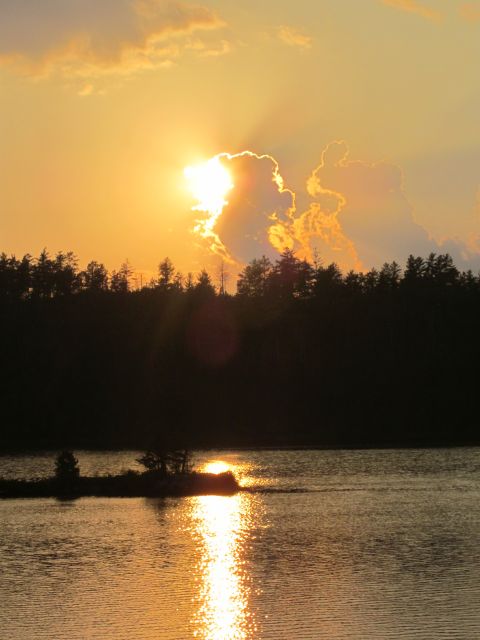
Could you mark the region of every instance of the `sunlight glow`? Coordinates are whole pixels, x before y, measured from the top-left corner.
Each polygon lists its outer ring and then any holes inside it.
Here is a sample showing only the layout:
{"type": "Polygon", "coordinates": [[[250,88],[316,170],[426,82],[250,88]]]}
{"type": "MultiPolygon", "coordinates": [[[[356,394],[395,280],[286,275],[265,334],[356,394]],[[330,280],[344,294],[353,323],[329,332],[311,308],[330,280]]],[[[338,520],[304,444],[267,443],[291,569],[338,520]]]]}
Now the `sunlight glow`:
{"type": "MultiPolygon", "coordinates": [[[[269,154],[258,154],[248,149],[235,154],[222,152],[204,162],[184,169],[184,175],[190,191],[197,203],[192,207],[192,211],[197,211],[201,214],[195,222],[193,232],[202,238],[211,253],[220,257],[226,262],[237,267],[241,266],[242,262],[223,242],[216,229],[216,225],[226,206],[232,203],[226,199],[228,193],[235,188],[242,188],[240,184],[234,184],[234,178],[228,168],[230,162],[239,159],[267,161],[271,164],[271,179],[279,194],[289,194],[291,201],[291,206],[287,212],[287,218],[294,215],[296,209],[295,198],[295,193],[286,187],[280,172],[277,160],[269,154]]],[[[268,240],[273,247],[280,252],[286,247],[293,248],[294,244],[291,225],[288,221],[280,221],[274,211],[269,217],[271,223],[267,230],[268,240]]],[[[248,199],[248,185],[245,193],[241,193],[236,197],[247,197],[246,204],[250,208],[254,206],[248,199]]]]}
{"type": "Polygon", "coordinates": [[[184,169],[184,174],[187,181],[189,189],[192,195],[199,203],[192,208],[195,210],[209,212],[215,218],[220,215],[224,206],[229,203],[225,200],[227,194],[234,186],[230,173],[221,162],[218,156],[216,156],[200,164],[193,166],[189,166],[184,169]]]}
{"type": "Polygon", "coordinates": [[[231,466],[227,463],[222,461],[214,461],[206,464],[202,471],[209,473],[218,474],[226,472],[231,470],[231,466]]]}

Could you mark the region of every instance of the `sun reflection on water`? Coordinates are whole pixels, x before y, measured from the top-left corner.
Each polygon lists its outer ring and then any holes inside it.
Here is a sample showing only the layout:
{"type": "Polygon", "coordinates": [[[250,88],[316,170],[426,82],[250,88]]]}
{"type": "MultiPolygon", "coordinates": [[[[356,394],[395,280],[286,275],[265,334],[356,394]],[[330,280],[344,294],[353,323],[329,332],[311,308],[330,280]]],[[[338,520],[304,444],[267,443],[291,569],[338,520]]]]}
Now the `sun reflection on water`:
{"type": "Polygon", "coordinates": [[[246,640],[252,637],[255,630],[254,618],[249,611],[249,586],[244,564],[244,543],[246,534],[250,526],[250,506],[247,496],[239,494],[231,497],[215,496],[204,496],[197,498],[194,505],[193,516],[200,540],[202,557],[199,569],[200,579],[199,606],[194,622],[195,628],[194,636],[208,640],[246,640]]]}
{"type": "Polygon", "coordinates": [[[212,461],[205,464],[202,470],[204,472],[216,474],[225,473],[223,472],[231,471],[232,469],[231,465],[225,462],[221,461],[212,461]]]}

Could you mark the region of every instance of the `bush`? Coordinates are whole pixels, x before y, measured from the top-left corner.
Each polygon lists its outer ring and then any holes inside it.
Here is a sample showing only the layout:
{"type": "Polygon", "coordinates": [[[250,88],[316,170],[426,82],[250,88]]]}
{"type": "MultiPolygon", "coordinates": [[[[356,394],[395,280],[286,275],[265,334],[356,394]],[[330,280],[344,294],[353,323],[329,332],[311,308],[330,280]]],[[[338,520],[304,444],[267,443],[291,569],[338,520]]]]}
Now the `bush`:
{"type": "Polygon", "coordinates": [[[158,446],[147,451],[141,458],[137,459],[137,462],[143,465],[147,471],[157,473],[164,476],[171,474],[183,474],[188,473],[192,470],[191,457],[191,452],[184,448],[174,449],[163,446],[158,446]]]}
{"type": "Polygon", "coordinates": [[[62,483],[71,483],[79,477],[80,471],[78,464],[78,460],[74,455],[72,451],[64,450],[57,456],[55,464],[55,478],[62,483]]]}

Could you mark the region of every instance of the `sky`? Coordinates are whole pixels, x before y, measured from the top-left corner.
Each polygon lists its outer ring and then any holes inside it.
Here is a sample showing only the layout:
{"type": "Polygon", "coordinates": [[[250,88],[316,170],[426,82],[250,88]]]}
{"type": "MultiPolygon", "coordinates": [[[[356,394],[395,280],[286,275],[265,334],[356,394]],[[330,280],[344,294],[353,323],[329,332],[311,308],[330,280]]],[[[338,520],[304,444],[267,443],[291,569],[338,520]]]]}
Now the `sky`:
{"type": "Polygon", "coordinates": [[[42,251],[74,250],[82,265],[94,258],[115,269],[127,258],[135,270],[152,275],[166,255],[184,272],[215,268],[223,258],[235,275],[244,263],[265,254],[273,259],[287,246],[300,256],[338,262],[342,269],[368,269],[394,259],[403,264],[409,253],[451,252],[460,268],[480,269],[480,0],[423,0],[200,0],[199,4],[159,0],[0,0],[0,250],[18,255],[42,251]],[[232,180],[217,211],[204,210],[184,171],[216,158],[232,180]]]}

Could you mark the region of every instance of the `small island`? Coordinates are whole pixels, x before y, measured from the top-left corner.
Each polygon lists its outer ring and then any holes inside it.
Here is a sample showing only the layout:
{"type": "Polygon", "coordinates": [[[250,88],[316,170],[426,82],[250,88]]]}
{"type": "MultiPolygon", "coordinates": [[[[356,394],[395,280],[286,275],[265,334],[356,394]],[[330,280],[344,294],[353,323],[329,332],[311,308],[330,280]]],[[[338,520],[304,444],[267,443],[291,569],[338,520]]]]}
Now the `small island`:
{"type": "Polygon", "coordinates": [[[188,450],[169,450],[157,448],[146,452],[138,461],[146,470],[142,472],[130,470],[118,475],[94,476],[95,477],[81,476],[78,461],[72,451],[63,451],[56,459],[54,476],[48,478],[31,480],[19,479],[0,479],[0,498],[27,498],[50,497],[62,498],[97,497],[174,497],[206,495],[232,495],[241,489],[231,470],[218,474],[193,471],[190,462],[190,454],[188,450]]]}

